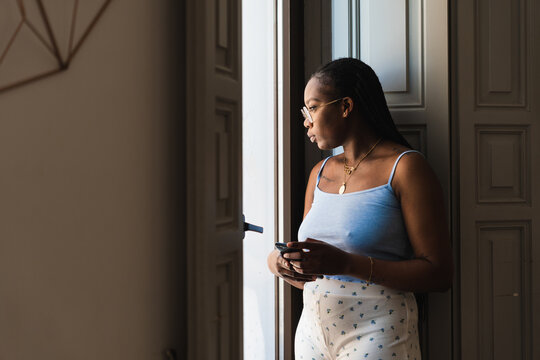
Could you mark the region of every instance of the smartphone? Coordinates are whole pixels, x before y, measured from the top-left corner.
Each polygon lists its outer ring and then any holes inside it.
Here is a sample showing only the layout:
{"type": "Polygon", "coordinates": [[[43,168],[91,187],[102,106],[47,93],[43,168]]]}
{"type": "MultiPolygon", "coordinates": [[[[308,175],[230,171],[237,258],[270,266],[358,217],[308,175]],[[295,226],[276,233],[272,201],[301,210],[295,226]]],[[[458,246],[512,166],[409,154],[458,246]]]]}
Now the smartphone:
{"type": "Polygon", "coordinates": [[[276,244],[275,242],[275,246],[282,254],[284,253],[295,252],[299,252],[300,250],[301,249],[288,248],[286,243],[277,242],[276,244]]]}

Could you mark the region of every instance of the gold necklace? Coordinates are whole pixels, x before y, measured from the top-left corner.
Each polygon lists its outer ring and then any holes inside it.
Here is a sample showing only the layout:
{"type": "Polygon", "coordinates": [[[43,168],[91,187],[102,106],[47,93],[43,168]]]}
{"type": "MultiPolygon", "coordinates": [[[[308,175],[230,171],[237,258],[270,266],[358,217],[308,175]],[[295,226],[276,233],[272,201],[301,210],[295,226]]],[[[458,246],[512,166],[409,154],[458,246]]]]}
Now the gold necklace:
{"type": "Polygon", "coordinates": [[[348,166],[346,161],[345,154],[344,157],[344,180],[340,188],[339,189],[339,194],[343,194],[345,192],[346,188],[346,182],[349,180],[353,173],[362,161],[369,155],[382,139],[382,136],[369,150],[367,153],[362,156],[362,157],[354,167],[348,166]],[[349,176],[347,179],[347,175],[349,176]]]}

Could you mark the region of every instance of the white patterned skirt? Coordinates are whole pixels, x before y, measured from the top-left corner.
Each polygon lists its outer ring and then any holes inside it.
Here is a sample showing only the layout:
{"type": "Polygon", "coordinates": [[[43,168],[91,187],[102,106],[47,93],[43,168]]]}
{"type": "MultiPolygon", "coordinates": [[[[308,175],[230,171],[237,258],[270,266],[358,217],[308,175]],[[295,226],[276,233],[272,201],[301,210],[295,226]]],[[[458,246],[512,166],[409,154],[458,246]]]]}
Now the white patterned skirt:
{"type": "Polygon", "coordinates": [[[400,291],[374,284],[367,286],[365,282],[351,282],[325,278],[305,283],[303,295],[304,307],[296,332],[295,341],[295,358],[309,360],[341,360],[372,359],[376,360],[399,359],[421,360],[417,328],[418,319],[417,304],[413,293],[400,291]]]}

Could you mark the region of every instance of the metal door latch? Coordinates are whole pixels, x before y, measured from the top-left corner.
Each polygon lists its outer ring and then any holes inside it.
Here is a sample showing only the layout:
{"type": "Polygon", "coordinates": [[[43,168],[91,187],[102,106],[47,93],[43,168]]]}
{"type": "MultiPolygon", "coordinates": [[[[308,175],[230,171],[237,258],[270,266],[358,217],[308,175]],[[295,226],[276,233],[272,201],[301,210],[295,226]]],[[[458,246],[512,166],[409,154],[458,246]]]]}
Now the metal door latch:
{"type": "Polygon", "coordinates": [[[245,222],[245,215],[243,215],[243,228],[244,232],[247,231],[252,231],[260,233],[263,233],[263,227],[252,224],[245,222]]]}

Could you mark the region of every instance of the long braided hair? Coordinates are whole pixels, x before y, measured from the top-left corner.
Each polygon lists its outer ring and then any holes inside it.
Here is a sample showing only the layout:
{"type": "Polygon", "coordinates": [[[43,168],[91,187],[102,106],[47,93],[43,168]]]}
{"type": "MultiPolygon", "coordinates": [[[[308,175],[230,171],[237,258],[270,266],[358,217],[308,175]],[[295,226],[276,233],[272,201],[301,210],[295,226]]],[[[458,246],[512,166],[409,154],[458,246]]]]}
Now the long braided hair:
{"type": "Polygon", "coordinates": [[[361,117],[366,121],[378,135],[407,147],[412,148],[405,138],[400,134],[396,127],[388,108],[382,87],[377,76],[371,67],[358,59],[352,58],[341,58],[330,62],[322,66],[312,74],[311,78],[316,78],[323,84],[332,87],[337,98],[348,97],[352,98],[356,107],[359,109],[361,117]]]}

